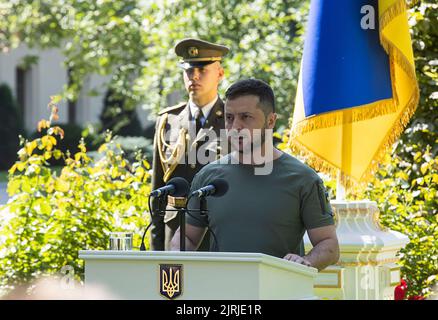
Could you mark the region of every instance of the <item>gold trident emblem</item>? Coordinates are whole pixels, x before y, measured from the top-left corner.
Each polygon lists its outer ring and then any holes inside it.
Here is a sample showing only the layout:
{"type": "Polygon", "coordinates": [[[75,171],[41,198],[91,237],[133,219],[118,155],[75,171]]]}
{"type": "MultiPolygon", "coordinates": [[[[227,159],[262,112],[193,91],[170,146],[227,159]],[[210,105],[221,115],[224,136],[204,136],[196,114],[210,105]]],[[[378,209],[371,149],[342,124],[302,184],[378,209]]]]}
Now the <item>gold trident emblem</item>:
{"type": "Polygon", "coordinates": [[[169,299],[173,299],[177,297],[182,294],[182,265],[160,265],[160,294],[164,296],[169,299]]]}

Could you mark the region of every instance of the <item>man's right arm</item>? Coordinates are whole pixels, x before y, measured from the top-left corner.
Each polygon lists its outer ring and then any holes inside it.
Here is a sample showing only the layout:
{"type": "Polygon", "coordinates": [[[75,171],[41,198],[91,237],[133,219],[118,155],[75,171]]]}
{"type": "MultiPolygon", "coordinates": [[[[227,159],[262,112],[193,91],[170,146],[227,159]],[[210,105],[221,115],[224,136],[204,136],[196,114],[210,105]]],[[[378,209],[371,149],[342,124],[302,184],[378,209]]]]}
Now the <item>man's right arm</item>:
{"type": "MultiPolygon", "coordinates": [[[[194,226],[190,224],[186,224],[185,231],[186,231],[185,238],[185,245],[187,251],[196,251],[200,244],[206,232],[207,227],[200,227],[194,226]]],[[[180,228],[178,228],[171,241],[171,251],[180,251],[180,228]]]]}

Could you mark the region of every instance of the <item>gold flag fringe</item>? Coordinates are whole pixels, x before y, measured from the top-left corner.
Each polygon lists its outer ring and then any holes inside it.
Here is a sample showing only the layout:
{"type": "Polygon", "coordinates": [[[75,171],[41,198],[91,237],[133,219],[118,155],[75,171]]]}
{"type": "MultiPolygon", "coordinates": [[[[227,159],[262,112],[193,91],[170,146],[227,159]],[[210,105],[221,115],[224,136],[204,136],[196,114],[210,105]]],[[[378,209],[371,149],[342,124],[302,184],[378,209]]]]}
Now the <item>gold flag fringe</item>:
{"type": "Polygon", "coordinates": [[[355,107],[339,111],[329,112],[320,115],[307,118],[297,124],[292,131],[291,138],[293,138],[318,129],[322,129],[371,119],[380,116],[396,112],[397,111],[397,107],[392,98],[371,103],[367,105],[359,107],[355,107]],[[351,118],[345,118],[343,114],[347,112],[351,112],[351,118]]]}
{"type": "Polygon", "coordinates": [[[384,36],[382,30],[394,19],[401,14],[405,14],[406,10],[406,4],[404,0],[398,0],[382,14],[379,18],[379,23],[380,33],[379,31],[381,45],[387,53],[392,61],[395,61],[404,71],[408,76],[416,81],[416,77],[415,70],[409,61],[403,53],[388,39],[384,36]]]}
{"type": "Polygon", "coordinates": [[[395,112],[397,111],[398,99],[396,88],[395,64],[397,64],[411,79],[415,88],[409,100],[404,109],[400,114],[376,151],[371,162],[359,180],[356,179],[346,172],[341,171],[340,177],[341,183],[346,189],[363,188],[375,173],[379,164],[389,149],[404,130],[417,107],[419,99],[419,90],[416,78],[415,69],[403,53],[388,39],[384,36],[382,32],[387,25],[400,14],[404,14],[406,9],[406,5],[404,0],[398,0],[383,13],[379,18],[380,36],[380,41],[382,46],[389,56],[393,94],[393,98],[372,103],[368,105],[320,115],[308,118],[298,123],[295,127],[291,129],[288,144],[292,151],[306,159],[306,162],[317,171],[323,172],[329,175],[333,178],[336,178],[340,168],[313,152],[300,143],[296,138],[301,135],[316,130],[374,118],[375,117],[395,112]],[[345,122],[346,117],[342,117],[344,112],[352,112],[352,118],[345,122]]]}
{"type": "Polygon", "coordinates": [[[379,29],[381,30],[385,29],[388,24],[399,15],[405,13],[406,11],[406,5],[405,0],[398,0],[394,2],[394,4],[389,7],[381,14],[379,14],[379,29]]]}
{"type": "MultiPolygon", "coordinates": [[[[315,170],[318,172],[322,172],[327,174],[333,178],[337,178],[339,169],[338,167],[307,148],[298,141],[295,140],[290,142],[289,146],[293,154],[297,155],[301,158],[305,159],[305,162],[315,170]]],[[[354,188],[362,187],[366,186],[364,181],[359,181],[341,171],[340,177],[340,181],[343,186],[350,191],[354,188]]]]}
{"type": "Polygon", "coordinates": [[[368,167],[364,173],[360,180],[369,180],[374,173],[382,159],[383,159],[389,148],[391,148],[400,135],[401,135],[415,112],[418,103],[419,97],[419,91],[417,87],[414,91],[404,111],[399,116],[395,122],[392,128],[390,129],[373,157],[373,160],[368,167]]]}

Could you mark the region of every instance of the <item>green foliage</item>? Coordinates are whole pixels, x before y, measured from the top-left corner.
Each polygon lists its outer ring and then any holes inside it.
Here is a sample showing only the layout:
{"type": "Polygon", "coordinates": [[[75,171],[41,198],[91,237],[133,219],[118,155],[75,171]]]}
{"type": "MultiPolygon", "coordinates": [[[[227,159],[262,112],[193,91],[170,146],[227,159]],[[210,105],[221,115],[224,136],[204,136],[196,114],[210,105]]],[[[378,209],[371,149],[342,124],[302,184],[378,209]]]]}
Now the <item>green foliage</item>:
{"type": "MultiPolygon", "coordinates": [[[[400,138],[395,151],[399,155],[406,161],[413,163],[417,151],[425,151],[430,145],[432,154],[436,155],[438,151],[437,139],[438,115],[436,111],[438,107],[438,45],[438,5],[433,1],[422,1],[417,3],[411,11],[410,23],[412,24],[412,35],[414,54],[417,73],[417,77],[420,89],[420,99],[418,107],[412,120],[408,128],[400,138]],[[418,150],[412,150],[414,146],[418,146],[418,150]]],[[[415,168],[412,172],[410,179],[415,179],[420,172],[419,168],[415,168]]]]}
{"type": "Polygon", "coordinates": [[[100,117],[103,132],[108,130],[120,136],[142,136],[143,131],[137,113],[135,109],[128,109],[124,107],[126,98],[118,97],[118,94],[113,90],[109,89],[105,95],[104,104],[100,117]]]}
{"type": "Polygon", "coordinates": [[[124,151],[126,159],[131,160],[135,159],[136,152],[140,149],[147,159],[152,159],[153,155],[153,142],[151,139],[147,139],[143,137],[127,137],[117,136],[113,138],[115,142],[120,145],[121,149],[124,151]]]}
{"type": "Polygon", "coordinates": [[[410,21],[412,28],[412,37],[418,82],[420,87],[420,100],[417,110],[408,127],[395,145],[392,153],[383,164],[366,192],[366,196],[377,202],[380,208],[382,223],[393,230],[399,231],[409,236],[410,242],[400,253],[402,269],[402,275],[408,283],[408,295],[428,295],[438,276],[438,195],[438,150],[437,121],[438,93],[437,89],[438,79],[438,46],[438,5],[433,1],[422,1],[416,3],[411,10],[410,21]]]}
{"type": "Polygon", "coordinates": [[[18,159],[9,171],[8,193],[12,199],[0,210],[0,289],[6,290],[17,284],[27,282],[43,273],[58,273],[64,265],[73,266],[77,280],[83,276],[83,262],[78,257],[78,251],[85,249],[108,249],[108,231],[132,231],[134,235],[134,246],[138,248],[143,229],[149,220],[147,197],[150,191],[149,165],[142,154],[138,153],[135,161],[131,162],[125,159],[123,151],[112,139],[111,134],[106,135],[105,142],[98,150],[100,156],[99,160],[93,160],[88,154],[83,140],[78,144],[79,151],[71,157],[56,149],[63,134],[62,128],[50,126],[50,121],[40,121],[39,129],[46,128],[48,133],[32,141],[22,140],[18,159]],[[64,159],[65,164],[60,173],[53,171],[48,162],[51,158],[64,159]]]}
{"type": "Polygon", "coordinates": [[[124,107],[130,109],[139,104],[156,111],[167,104],[168,93],[184,89],[180,70],[177,66],[178,59],[173,52],[174,43],[185,37],[198,37],[230,46],[231,50],[225,60],[226,78],[221,88],[222,93],[229,84],[242,77],[260,77],[272,85],[277,96],[280,126],[286,125],[292,110],[302,48],[303,25],[308,9],[308,0],[233,0],[201,1],[197,0],[177,1],[104,0],[100,1],[49,0],[7,2],[0,6],[4,19],[0,20],[0,43],[4,45],[0,50],[8,50],[23,42],[30,46],[63,48],[66,66],[71,72],[72,82],[64,93],[66,98],[75,100],[85,76],[93,73],[111,76],[110,87],[126,99],[124,107]]]}
{"type": "MultiPolygon", "coordinates": [[[[93,151],[97,150],[99,145],[104,142],[104,135],[100,135],[99,138],[100,143],[98,145],[90,136],[84,137],[83,135],[83,129],[80,125],[76,124],[62,123],[58,123],[57,126],[61,128],[64,133],[64,137],[58,141],[57,148],[64,154],[70,153],[71,154],[76,154],[79,150],[78,143],[83,137],[84,139],[84,143],[88,151],[93,151]]],[[[63,158],[56,159],[53,157],[47,160],[51,166],[62,166],[65,164],[63,158]]],[[[28,138],[32,140],[36,139],[42,135],[47,134],[47,128],[41,130],[41,132],[36,131],[28,138]]],[[[38,153],[42,153],[42,151],[35,150],[38,153]]]]}
{"type": "Polygon", "coordinates": [[[16,152],[18,151],[19,135],[23,133],[24,130],[21,116],[17,105],[13,97],[9,86],[5,84],[0,84],[0,114],[3,114],[0,118],[0,135],[1,139],[0,148],[0,170],[4,170],[10,167],[13,163],[16,157],[16,152]]]}
{"type": "Polygon", "coordinates": [[[438,155],[433,158],[429,147],[425,152],[417,150],[417,155],[413,163],[404,162],[399,156],[393,158],[388,155],[386,163],[378,173],[378,178],[373,181],[367,192],[368,197],[376,201],[381,211],[381,221],[383,225],[409,236],[410,242],[399,253],[402,274],[408,284],[408,296],[431,294],[431,286],[437,281],[438,271],[438,188],[438,155]],[[419,168],[420,174],[418,178],[411,180],[410,175],[415,167],[419,168]]]}

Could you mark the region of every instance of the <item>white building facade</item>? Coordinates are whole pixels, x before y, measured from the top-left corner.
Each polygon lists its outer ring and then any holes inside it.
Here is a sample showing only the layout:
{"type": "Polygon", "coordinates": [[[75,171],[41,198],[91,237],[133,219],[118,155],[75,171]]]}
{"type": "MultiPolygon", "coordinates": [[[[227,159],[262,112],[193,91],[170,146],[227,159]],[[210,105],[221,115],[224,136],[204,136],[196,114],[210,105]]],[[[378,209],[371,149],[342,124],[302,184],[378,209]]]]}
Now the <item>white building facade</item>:
{"type": "MultiPolygon", "coordinates": [[[[18,103],[23,115],[25,128],[29,133],[35,131],[39,120],[49,118],[49,112],[47,106],[50,100],[50,96],[58,95],[63,91],[63,87],[68,83],[68,73],[63,63],[65,58],[60,49],[45,49],[29,48],[23,45],[6,53],[0,53],[0,83],[6,83],[11,89],[14,96],[18,103]],[[22,65],[25,59],[32,56],[37,57],[36,62],[23,69],[22,65]]],[[[83,89],[76,102],[72,104],[64,100],[59,103],[59,123],[74,123],[84,127],[89,123],[98,123],[107,87],[106,82],[110,79],[96,75],[92,75],[83,81],[83,89]],[[98,95],[89,95],[88,92],[92,89],[97,91],[98,95]]],[[[147,120],[148,112],[138,107],[137,112],[143,128],[151,123],[147,120]]]]}

